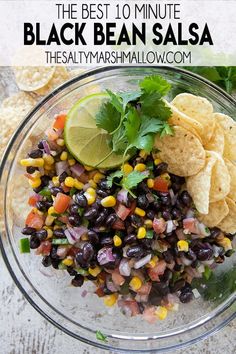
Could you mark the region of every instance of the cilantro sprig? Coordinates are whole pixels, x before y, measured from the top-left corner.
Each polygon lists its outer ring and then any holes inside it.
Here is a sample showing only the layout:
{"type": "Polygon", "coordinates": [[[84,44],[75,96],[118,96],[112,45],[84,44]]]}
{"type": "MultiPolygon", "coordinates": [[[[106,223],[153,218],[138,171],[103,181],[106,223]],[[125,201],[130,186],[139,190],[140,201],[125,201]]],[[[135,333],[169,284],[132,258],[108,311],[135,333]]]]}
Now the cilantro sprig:
{"type": "Polygon", "coordinates": [[[169,83],[161,77],[157,75],[153,75],[144,78],[139,84],[139,89],[135,91],[131,91],[119,93],[115,93],[109,90],[105,90],[111,99],[102,105],[96,116],[96,125],[108,132],[108,142],[111,147],[110,153],[101,160],[97,166],[109,157],[112,153],[123,154],[123,161],[138,150],[142,149],[149,153],[153,148],[155,136],[157,133],[162,137],[167,134],[173,134],[172,129],[168,122],[171,112],[170,108],[166,106],[163,97],[167,94],[171,87],[169,83]]]}
{"type": "Polygon", "coordinates": [[[126,175],[121,171],[123,170],[119,170],[112,173],[110,174],[107,179],[107,185],[110,189],[114,183],[120,186],[124,189],[125,189],[134,197],[136,197],[132,191],[132,189],[149,176],[149,172],[147,171],[143,172],[133,171],[127,175],[126,175]],[[114,181],[117,180],[117,182],[114,181]]]}
{"type": "Polygon", "coordinates": [[[100,331],[96,331],[96,337],[97,339],[106,343],[108,342],[107,337],[108,336],[106,336],[100,331]]]}

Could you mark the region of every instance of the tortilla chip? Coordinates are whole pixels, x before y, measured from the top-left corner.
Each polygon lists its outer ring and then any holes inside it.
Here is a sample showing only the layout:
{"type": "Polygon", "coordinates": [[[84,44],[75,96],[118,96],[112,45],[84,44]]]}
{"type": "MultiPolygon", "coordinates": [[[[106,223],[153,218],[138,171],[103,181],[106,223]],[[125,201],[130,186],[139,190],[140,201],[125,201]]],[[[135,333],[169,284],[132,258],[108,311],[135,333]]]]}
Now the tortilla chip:
{"type": "Polygon", "coordinates": [[[187,93],[182,93],[177,95],[171,103],[180,111],[199,122],[203,126],[204,132],[200,135],[203,142],[207,142],[212,136],[214,131],[215,125],[215,120],[213,114],[212,116],[213,111],[213,107],[211,103],[205,98],[187,93]]]}
{"type": "Polygon", "coordinates": [[[19,67],[14,67],[14,70],[16,82],[19,88],[24,91],[32,91],[37,90],[45,86],[51,79],[52,78],[55,71],[55,67],[49,66],[34,66],[30,67],[22,66],[17,66],[19,67]]]}
{"type": "Polygon", "coordinates": [[[230,182],[230,191],[228,195],[228,197],[236,201],[236,164],[233,162],[229,160],[225,159],[225,162],[229,172],[231,181],[230,182]]]}
{"type": "Polygon", "coordinates": [[[213,155],[216,159],[216,163],[214,165],[212,172],[211,181],[210,198],[210,202],[215,202],[220,200],[226,197],[230,191],[230,175],[227,167],[224,161],[220,155],[212,151],[208,152],[213,155]]]}
{"type": "Polygon", "coordinates": [[[204,144],[204,148],[207,150],[210,150],[218,153],[222,156],[223,156],[224,148],[224,132],[220,125],[217,122],[215,126],[214,132],[210,140],[204,144]]]}
{"type": "Polygon", "coordinates": [[[196,209],[202,214],[208,214],[209,210],[209,199],[210,195],[211,183],[212,170],[214,165],[216,161],[216,157],[206,151],[206,158],[204,167],[195,175],[187,178],[186,182],[187,186],[187,190],[193,199],[196,209]]]}
{"type": "Polygon", "coordinates": [[[232,160],[236,160],[236,122],[230,117],[224,114],[218,113],[214,113],[214,116],[216,120],[220,125],[223,129],[225,138],[224,155],[227,159],[232,160]]]}
{"type": "Polygon", "coordinates": [[[207,215],[201,214],[199,214],[198,219],[202,222],[207,226],[210,227],[214,227],[218,225],[229,212],[229,208],[224,198],[223,200],[217,201],[218,202],[209,203],[209,208],[208,213],[207,215]]]}
{"type": "Polygon", "coordinates": [[[236,231],[236,202],[234,201],[230,198],[226,198],[227,206],[228,204],[229,211],[228,215],[218,224],[218,226],[223,232],[230,233],[235,233],[236,231]]]}
{"type": "Polygon", "coordinates": [[[200,171],[203,167],[205,163],[205,151],[201,143],[197,137],[193,134],[184,128],[179,126],[174,126],[174,135],[167,135],[161,138],[157,135],[155,142],[155,146],[159,151],[157,154],[159,158],[167,163],[169,172],[181,176],[190,176],[194,175],[200,171]]]}
{"type": "Polygon", "coordinates": [[[56,67],[55,71],[52,77],[48,83],[44,86],[37,90],[35,90],[33,91],[39,95],[44,96],[50,93],[54,89],[62,84],[66,81],[69,80],[69,74],[68,70],[64,67],[56,67]]]}

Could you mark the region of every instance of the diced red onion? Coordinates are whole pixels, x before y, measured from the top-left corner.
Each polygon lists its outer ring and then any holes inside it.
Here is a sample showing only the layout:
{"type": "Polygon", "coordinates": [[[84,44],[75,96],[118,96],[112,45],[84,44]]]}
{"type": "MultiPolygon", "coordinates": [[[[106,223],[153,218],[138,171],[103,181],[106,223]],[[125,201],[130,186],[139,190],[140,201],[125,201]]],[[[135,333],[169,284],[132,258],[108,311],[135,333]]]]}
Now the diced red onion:
{"type": "Polygon", "coordinates": [[[63,132],[63,129],[57,129],[57,133],[60,138],[63,132]]]}
{"type": "Polygon", "coordinates": [[[129,261],[127,259],[123,258],[120,262],[119,267],[119,271],[122,276],[130,276],[131,270],[131,266],[130,268],[129,261]]]}
{"type": "Polygon", "coordinates": [[[69,250],[69,247],[67,246],[59,245],[57,249],[57,255],[60,259],[64,259],[66,256],[69,250]]]}
{"type": "Polygon", "coordinates": [[[174,224],[172,220],[168,220],[166,223],[166,231],[167,233],[171,233],[172,231],[176,229],[176,225],[174,224]]]}
{"type": "Polygon", "coordinates": [[[127,246],[123,247],[123,257],[126,257],[127,259],[127,253],[126,253],[129,248],[129,245],[125,245],[127,246]]]}
{"type": "Polygon", "coordinates": [[[200,235],[204,236],[206,237],[210,235],[210,232],[208,228],[202,223],[198,222],[197,225],[196,225],[199,231],[200,235]]]}
{"type": "Polygon", "coordinates": [[[106,285],[108,289],[112,292],[117,292],[119,288],[119,286],[116,286],[113,282],[109,276],[108,276],[106,280],[106,285]]]}
{"type": "Polygon", "coordinates": [[[55,165],[57,176],[59,176],[64,172],[67,170],[68,166],[68,162],[66,161],[62,161],[55,163],[55,165]]]}
{"type": "Polygon", "coordinates": [[[188,218],[194,218],[195,216],[195,214],[193,210],[191,209],[190,208],[187,212],[185,217],[188,218]]]}
{"type": "Polygon", "coordinates": [[[65,234],[70,244],[74,244],[78,241],[79,241],[81,236],[87,232],[89,230],[86,227],[82,226],[78,227],[72,227],[65,230],[65,234]]]}
{"type": "Polygon", "coordinates": [[[201,296],[199,292],[195,287],[192,291],[195,298],[198,299],[200,296],[201,298],[201,296]]]}
{"type": "Polygon", "coordinates": [[[169,191],[169,192],[171,200],[171,204],[174,205],[175,205],[177,198],[177,194],[176,196],[171,188],[169,191]]]}
{"type": "Polygon", "coordinates": [[[146,196],[148,200],[149,203],[153,203],[155,200],[155,199],[152,193],[147,193],[146,196]]]}
{"type": "Polygon", "coordinates": [[[115,259],[112,252],[112,248],[110,247],[104,247],[98,251],[97,258],[98,262],[100,265],[104,265],[110,262],[114,262],[115,260],[115,259]]]}
{"type": "Polygon", "coordinates": [[[47,141],[46,140],[42,140],[43,148],[45,153],[47,154],[51,154],[50,147],[47,141]]]}
{"type": "Polygon", "coordinates": [[[118,192],[117,196],[117,200],[120,202],[125,204],[127,202],[128,198],[128,191],[123,189],[122,189],[118,192]]]}
{"type": "Polygon", "coordinates": [[[82,173],[84,173],[85,170],[83,166],[77,163],[77,164],[74,165],[70,167],[70,169],[75,177],[80,177],[82,173]]]}
{"type": "Polygon", "coordinates": [[[214,257],[218,257],[221,253],[222,252],[222,248],[215,245],[213,245],[213,250],[214,254],[213,252],[214,257]]]}
{"type": "Polygon", "coordinates": [[[179,258],[181,259],[180,260],[183,265],[188,266],[192,264],[192,261],[183,256],[179,258]]]}
{"type": "Polygon", "coordinates": [[[168,269],[173,270],[175,266],[175,262],[176,261],[172,260],[171,263],[167,263],[167,267],[168,269]]]}
{"type": "Polygon", "coordinates": [[[191,239],[195,240],[193,239],[199,239],[200,237],[200,235],[196,234],[191,234],[191,239]]]}
{"type": "Polygon", "coordinates": [[[174,294],[169,293],[166,297],[167,300],[169,304],[173,305],[180,302],[178,296],[174,294]]]}
{"type": "Polygon", "coordinates": [[[138,294],[135,296],[135,300],[138,302],[147,302],[148,300],[149,295],[144,295],[138,294]]]}
{"type": "Polygon", "coordinates": [[[88,294],[88,291],[87,290],[83,290],[81,294],[82,299],[83,298],[87,296],[86,295],[88,294]]]}
{"type": "Polygon", "coordinates": [[[135,262],[134,267],[136,269],[138,269],[142,267],[148,263],[150,262],[151,258],[151,254],[148,255],[135,262]]]}
{"type": "Polygon", "coordinates": [[[176,231],[175,232],[179,240],[185,240],[186,238],[186,234],[184,234],[183,229],[176,229],[176,231]]]}

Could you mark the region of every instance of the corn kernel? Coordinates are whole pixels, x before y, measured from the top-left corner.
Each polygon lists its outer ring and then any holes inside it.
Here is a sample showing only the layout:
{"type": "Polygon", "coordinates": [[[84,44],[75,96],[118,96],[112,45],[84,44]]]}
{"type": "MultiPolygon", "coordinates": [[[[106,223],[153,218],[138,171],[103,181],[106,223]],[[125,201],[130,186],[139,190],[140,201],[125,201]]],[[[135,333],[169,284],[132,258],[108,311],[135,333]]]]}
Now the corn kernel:
{"type": "Polygon", "coordinates": [[[27,159],[22,159],[20,162],[21,165],[25,167],[30,167],[28,166],[37,167],[42,167],[44,166],[44,162],[43,158],[38,158],[32,159],[34,158],[29,158],[27,159]]]}
{"type": "Polygon", "coordinates": [[[187,241],[183,240],[179,240],[177,243],[177,247],[179,251],[181,251],[188,252],[189,248],[189,245],[187,241]]]}
{"type": "Polygon", "coordinates": [[[116,234],[113,238],[114,246],[117,247],[121,246],[122,242],[121,238],[117,235],[116,234]]]}
{"type": "Polygon", "coordinates": [[[125,163],[123,167],[123,172],[126,176],[127,175],[133,171],[133,167],[128,163],[125,163]]]}
{"type": "Polygon", "coordinates": [[[73,259],[72,259],[68,257],[69,258],[65,258],[62,262],[64,265],[68,266],[72,266],[73,264],[73,259]]]}
{"type": "Polygon", "coordinates": [[[54,185],[54,186],[58,187],[60,185],[59,178],[58,176],[54,176],[53,178],[52,176],[52,181],[54,185]]]}
{"type": "Polygon", "coordinates": [[[139,216],[144,217],[146,213],[143,209],[136,207],[134,211],[135,214],[139,216]]]}
{"type": "Polygon", "coordinates": [[[161,173],[161,178],[165,180],[170,181],[170,175],[167,173],[163,173],[162,175],[161,173]]]}
{"type": "Polygon", "coordinates": [[[130,287],[135,291],[141,288],[142,284],[142,282],[140,278],[136,276],[134,276],[131,280],[129,284],[130,287]]]}
{"type": "Polygon", "coordinates": [[[90,187],[86,190],[86,193],[88,193],[93,196],[96,196],[96,190],[94,188],[90,187]]]}
{"type": "Polygon", "coordinates": [[[116,204],[116,198],[110,195],[111,196],[108,196],[102,199],[101,201],[101,205],[104,207],[114,207],[116,204]]]}
{"type": "Polygon", "coordinates": [[[142,172],[146,170],[146,165],[142,163],[138,163],[134,168],[135,171],[142,172]]]}
{"type": "Polygon", "coordinates": [[[139,227],[138,231],[137,236],[138,239],[142,239],[145,238],[146,234],[146,229],[143,227],[139,227]]]}
{"type": "Polygon", "coordinates": [[[33,180],[29,180],[29,183],[32,188],[36,188],[40,186],[41,184],[41,179],[39,178],[37,178],[33,180]]]}
{"type": "Polygon", "coordinates": [[[64,182],[65,186],[73,188],[71,187],[74,187],[74,178],[70,177],[66,177],[65,181],[64,182]]]}
{"type": "Polygon", "coordinates": [[[74,179],[74,187],[79,190],[82,190],[84,186],[84,184],[76,179],[74,179]]]}
{"type": "Polygon", "coordinates": [[[47,154],[44,154],[43,157],[45,164],[49,165],[53,165],[54,163],[54,159],[51,155],[47,154]]]}
{"type": "Polygon", "coordinates": [[[139,155],[141,158],[145,159],[147,156],[147,154],[145,150],[140,150],[139,155]]]}
{"type": "Polygon", "coordinates": [[[81,236],[81,240],[84,241],[88,241],[88,236],[89,235],[85,234],[81,236]]]}
{"type": "Polygon", "coordinates": [[[147,181],[147,184],[148,188],[152,189],[154,186],[154,179],[149,178],[147,181]]]}
{"type": "Polygon", "coordinates": [[[101,268],[98,266],[94,267],[96,268],[91,268],[89,267],[88,271],[93,277],[97,277],[97,275],[101,272],[101,268]]]}
{"type": "Polygon", "coordinates": [[[115,304],[117,300],[117,296],[118,298],[117,294],[112,294],[110,295],[106,295],[104,298],[104,303],[105,305],[110,307],[114,305],[115,305],[115,304]]]}
{"type": "Polygon", "coordinates": [[[69,166],[72,166],[76,164],[76,160],[74,159],[69,159],[68,162],[69,166]]]}
{"type": "Polygon", "coordinates": [[[96,196],[90,194],[86,192],[84,194],[87,200],[88,205],[92,205],[95,201],[96,200],[96,196]]]}
{"type": "Polygon", "coordinates": [[[162,306],[158,306],[156,309],[155,314],[160,320],[164,320],[167,316],[168,312],[166,308],[167,307],[162,306]]]}
{"type": "Polygon", "coordinates": [[[47,226],[51,226],[53,223],[55,219],[56,218],[50,215],[47,215],[45,222],[46,227],[47,226]]]}
{"type": "Polygon", "coordinates": [[[227,237],[225,237],[221,240],[217,240],[217,243],[224,248],[225,251],[231,250],[232,249],[232,245],[231,240],[227,237]]]}
{"type": "Polygon", "coordinates": [[[30,175],[35,179],[36,178],[40,178],[41,177],[41,173],[39,171],[36,171],[32,174],[30,175]]]}
{"type": "Polygon", "coordinates": [[[47,231],[47,239],[49,239],[53,237],[53,231],[52,230],[48,228],[47,231]]]}
{"type": "Polygon", "coordinates": [[[151,229],[153,227],[153,223],[151,219],[146,219],[144,223],[145,226],[149,229],[151,229]]]}
{"type": "Polygon", "coordinates": [[[51,206],[48,210],[48,215],[52,215],[53,213],[57,213],[56,212],[53,206],[51,206]]]}
{"type": "Polygon", "coordinates": [[[90,178],[89,182],[90,186],[94,189],[98,188],[97,187],[97,185],[92,178],[91,180],[90,178]]]}
{"type": "Polygon", "coordinates": [[[157,158],[157,159],[154,160],[154,163],[156,166],[162,162],[162,160],[157,158]]]}
{"type": "Polygon", "coordinates": [[[58,225],[54,225],[56,226],[53,226],[53,230],[56,230],[61,228],[62,227],[58,225]]]}
{"type": "Polygon", "coordinates": [[[84,166],[85,170],[87,171],[91,171],[95,168],[88,166],[84,166]]]}
{"type": "Polygon", "coordinates": [[[65,145],[64,139],[60,138],[56,140],[57,145],[61,146],[61,147],[65,145]]]}
{"type": "Polygon", "coordinates": [[[104,177],[105,179],[105,175],[99,172],[97,172],[93,177],[93,179],[95,183],[99,183],[104,177]]]}
{"type": "Polygon", "coordinates": [[[158,257],[157,256],[153,256],[152,258],[147,265],[149,266],[147,267],[154,268],[156,266],[158,259],[158,257]]]}
{"type": "Polygon", "coordinates": [[[65,151],[63,151],[60,156],[60,158],[62,161],[66,161],[68,157],[68,153],[65,151]]]}
{"type": "Polygon", "coordinates": [[[48,171],[51,171],[53,168],[53,166],[45,163],[44,165],[44,169],[48,171]]]}

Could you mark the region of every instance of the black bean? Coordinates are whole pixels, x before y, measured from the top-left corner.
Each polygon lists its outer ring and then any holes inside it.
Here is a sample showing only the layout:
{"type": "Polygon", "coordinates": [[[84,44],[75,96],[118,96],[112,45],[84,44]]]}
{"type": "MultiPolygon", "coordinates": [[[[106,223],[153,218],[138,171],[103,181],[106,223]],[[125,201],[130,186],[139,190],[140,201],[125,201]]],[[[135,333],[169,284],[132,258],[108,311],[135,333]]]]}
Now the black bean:
{"type": "Polygon", "coordinates": [[[84,278],[81,274],[77,274],[74,278],[73,280],[72,278],[71,284],[76,287],[80,287],[82,286],[84,282],[84,278]]]}
{"type": "Polygon", "coordinates": [[[42,230],[37,231],[35,234],[37,238],[41,241],[45,240],[47,237],[47,231],[44,229],[40,229],[42,230]]]}
{"type": "Polygon", "coordinates": [[[21,234],[27,235],[31,235],[36,232],[36,229],[28,226],[24,227],[26,228],[23,228],[21,232],[23,233],[21,234]]]}
{"type": "Polygon", "coordinates": [[[30,238],[30,247],[31,249],[35,249],[39,247],[40,245],[40,240],[34,235],[33,234],[30,238]]]}
{"type": "Polygon", "coordinates": [[[118,266],[122,257],[123,257],[123,253],[122,249],[117,249],[117,248],[112,251],[113,256],[115,259],[115,266],[118,266]]]}
{"type": "Polygon", "coordinates": [[[65,180],[68,176],[67,172],[65,170],[64,172],[60,174],[59,178],[59,182],[61,183],[65,181],[65,180]]]}
{"type": "Polygon", "coordinates": [[[145,248],[143,249],[150,250],[152,246],[152,240],[150,239],[145,238],[140,240],[139,239],[140,244],[143,244],[141,245],[145,248]]]}
{"type": "Polygon", "coordinates": [[[138,196],[137,201],[137,205],[138,207],[143,209],[147,209],[149,205],[149,202],[145,194],[142,194],[138,196]]]}
{"type": "Polygon", "coordinates": [[[112,291],[111,291],[105,286],[104,285],[103,292],[105,295],[109,295],[112,294],[112,291]]]}
{"type": "Polygon", "coordinates": [[[185,179],[186,178],[182,177],[172,174],[170,174],[171,180],[172,182],[176,183],[181,184],[181,185],[185,183],[185,179]]]}
{"type": "Polygon", "coordinates": [[[51,187],[50,190],[52,195],[55,196],[59,193],[63,193],[63,189],[60,187],[51,187]]]}
{"type": "Polygon", "coordinates": [[[74,204],[72,204],[69,208],[69,213],[72,215],[78,215],[78,209],[79,209],[78,205],[74,204]]]}
{"type": "Polygon", "coordinates": [[[175,203],[175,205],[178,209],[182,211],[185,207],[185,206],[181,199],[179,198],[181,197],[178,197],[175,203]]]}
{"type": "Polygon", "coordinates": [[[40,149],[44,149],[43,140],[41,140],[40,142],[39,140],[38,147],[40,149]]]}
{"type": "Polygon", "coordinates": [[[146,216],[147,214],[148,219],[154,220],[153,219],[155,218],[155,212],[152,210],[148,210],[146,216]]]}
{"type": "Polygon", "coordinates": [[[141,182],[140,184],[139,182],[138,188],[140,191],[144,191],[146,193],[150,193],[150,191],[146,183],[145,182],[141,182]]]}
{"type": "Polygon", "coordinates": [[[87,204],[87,199],[83,194],[79,194],[79,193],[75,195],[74,198],[76,204],[81,207],[86,208],[88,203],[87,204]]]}
{"type": "Polygon", "coordinates": [[[51,249],[50,254],[51,259],[59,259],[58,255],[57,254],[57,250],[58,246],[57,245],[53,245],[51,249]]]}
{"type": "Polygon", "coordinates": [[[117,215],[115,214],[111,214],[107,217],[106,221],[106,225],[109,227],[110,227],[114,224],[117,219],[117,215]]]}
{"type": "Polygon", "coordinates": [[[177,220],[181,218],[182,216],[182,215],[181,211],[177,208],[173,208],[171,214],[172,212],[172,216],[174,220],[175,218],[177,220]]]}
{"type": "Polygon", "coordinates": [[[125,225],[127,234],[131,234],[135,232],[136,229],[134,229],[136,228],[131,225],[127,225],[127,227],[125,223],[125,225]]]}
{"type": "Polygon", "coordinates": [[[168,282],[156,282],[155,285],[155,290],[162,296],[166,296],[170,291],[168,284],[168,282]]]}
{"type": "Polygon", "coordinates": [[[193,268],[197,268],[199,266],[199,262],[196,258],[196,260],[192,262],[191,267],[193,268]]]}
{"type": "Polygon", "coordinates": [[[104,222],[108,215],[109,211],[106,209],[104,209],[104,210],[100,212],[95,222],[96,225],[100,225],[104,222]]]}
{"type": "Polygon", "coordinates": [[[139,310],[141,314],[144,312],[145,308],[145,306],[140,302],[136,303],[138,304],[139,310]]]}
{"type": "Polygon", "coordinates": [[[223,263],[225,259],[226,258],[222,255],[223,256],[218,256],[215,260],[216,263],[219,264],[223,263]]]}
{"type": "Polygon", "coordinates": [[[97,278],[93,276],[90,274],[86,276],[87,279],[93,281],[97,279],[97,278]]]}
{"type": "Polygon", "coordinates": [[[144,252],[144,250],[142,246],[140,245],[134,245],[127,249],[126,253],[127,255],[127,257],[131,258],[135,257],[133,258],[139,258],[143,256],[144,252]]]}
{"type": "Polygon", "coordinates": [[[29,153],[28,154],[29,157],[34,159],[35,158],[41,158],[43,156],[43,152],[39,149],[34,149],[36,150],[33,150],[29,153]]]}
{"type": "Polygon", "coordinates": [[[182,303],[186,303],[190,302],[193,298],[193,292],[191,291],[184,291],[180,294],[179,298],[182,303]]]}
{"type": "Polygon", "coordinates": [[[107,184],[107,180],[106,179],[102,179],[99,183],[100,188],[102,189],[109,190],[110,189],[107,184]]]}
{"type": "Polygon", "coordinates": [[[170,206],[171,204],[171,199],[169,194],[165,193],[165,195],[161,195],[160,200],[161,198],[161,204],[165,206],[170,206]]]}
{"type": "Polygon", "coordinates": [[[171,292],[176,292],[182,289],[185,285],[185,281],[184,279],[180,279],[176,281],[172,287],[171,285],[171,292]]]}
{"type": "Polygon", "coordinates": [[[69,266],[71,267],[67,267],[67,272],[68,272],[70,276],[74,276],[78,274],[77,273],[76,271],[73,267],[69,266]]]}
{"type": "Polygon", "coordinates": [[[88,231],[88,236],[89,240],[92,244],[96,244],[95,245],[99,243],[99,239],[98,235],[95,231],[91,230],[88,231]]]}
{"type": "Polygon", "coordinates": [[[44,256],[42,260],[42,263],[44,267],[49,267],[51,264],[51,260],[50,256],[44,256]]]}
{"type": "Polygon", "coordinates": [[[86,242],[83,247],[82,251],[83,253],[83,257],[85,261],[89,262],[93,257],[95,252],[94,253],[94,249],[91,243],[87,242],[86,242]]]}
{"type": "Polygon", "coordinates": [[[160,305],[163,298],[163,297],[157,290],[153,285],[149,295],[149,301],[151,305],[155,305],[156,306],[160,305]]]}
{"type": "Polygon", "coordinates": [[[182,270],[183,266],[176,263],[174,267],[174,270],[178,272],[182,270]]]}
{"type": "Polygon", "coordinates": [[[159,199],[155,201],[154,201],[152,205],[154,210],[158,212],[159,211],[161,210],[161,205],[162,207],[161,202],[161,200],[159,199]]]}
{"type": "Polygon", "coordinates": [[[42,183],[39,187],[35,188],[33,188],[33,191],[38,194],[42,189],[43,188],[42,183]]]}
{"type": "Polygon", "coordinates": [[[165,220],[171,220],[172,219],[171,210],[169,208],[165,208],[162,212],[162,215],[165,220]]]}
{"type": "Polygon", "coordinates": [[[181,189],[181,185],[177,183],[172,183],[171,185],[171,189],[172,189],[174,193],[176,193],[181,189]]]}
{"type": "Polygon", "coordinates": [[[124,240],[124,244],[131,244],[136,242],[137,240],[137,238],[135,234],[127,234],[129,235],[125,236],[123,242],[124,240]]]}
{"type": "Polygon", "coordinates": [[[173,234],[166,236],[165,240],[173,247],[175,246],[178,240],[178,239],[175,233],[171,233],[173,234]]]}
{"type": "Polygon", "coordinates": [[[58,269],[59,263],[60,263],[60,259],[51,258],[51,264],[53,268],[58,269]]]}
{"type": "Polygon", "coordinates": [[[163,275],[161,276],[160,277],[161,281],[166,282],[168,282],[169,284],[170,278],[171,280],[173,274],[171,270],[170,269],[166,269],[163,275]]]}
{"type": "Polygon", "coordinates": [[[39,169],[37,167],[29,166],[27,167],[26,168],[26,172],[30,174],[32,174],[39,169]]]}
{"type": "Polygon", "coordinates": [[[221,231],[219,228],[215,227],[211,229],[211,234],[209,235],[213,238],[215,238],[220,235],[221,231]]]}
{"type": "Polygon", "coordinates": [[[213,253],[213,251],[212,247],[208,244],[207,244],[208,246],[207,247],[198,249],[196,253],[197,257],[198,260],[202,261],[206,261],[212,259],[214,251],[213,253]]]}
{"type": "Polygon", "coordinates": [[[100,244],[103,246],[109,246],[113,245],[113,237],[111,236],[104,236],[100,238],[100,244]]]}
{"type": "Polygon", "coordinates": [[[192,199],[188,192],[187,191],[183,191],[180,196],[181,200],[184,204],[185,205],[188,207],[190,207],[192,203],[192,199]]]}
{"type": "Polygon", "coordinates": [[[36,207],[39,211],[44,212],[46,212],[48,208],[53,204],[46,201],[39,201],[36,203],[36,207]]]}
{"type": "Polygon", "coordinates": [[[95,219],[96,218],[98,214],[98,210],[96,208],[92,207],[88,209],[84,214],[84,218],[88,219],[86,220],[91,220],[91,221],[95,219]]]}
{"type": "Polygon", "coordinates": [[[79,250],[76,255],[75,258],[77,264],[83,268],[88,268],[88,264],[86,260],[84,259],[83,255],[83,251],[81,250],[79,250]]]}
{"type": "Polygon", "coordinates": [[[169,250],[166,251],[162,253],[163,257],[167,264],[168,262],[168,264],[172,263],[173,259],[174,261],[174,257],[171,251],[169,250]]]}
{"type": "Polygon", "coordinates": [[[44,175],[42,176],[41,177],[41,186],[44,187],[48,186],[49,183],[51,179],[49,176],[45,175],[44,175]]]}
{"type": "Polygon", "coordinates": [[[58,229],[53,230],[53,235],[58,238],[64,238],[65,237],[65,233],[63,229],[62,228],[58,228],[58,229]]]}
{"type": "Polygon", "coordinates": [[[143,221],[140,216],[134,214],[130,216],[131,224],[135,227],[141,227],[143,225],[143,221]]]}
{"type": "Polygon", "coordinates": [[[159,163],[156,167],[155,165],[154,171],[155,176],[156,175],[160,175],[166,172],[167,172],[168,164],[164,162],[159,163]]]}
{"type": "Polygon", "coordinates": [[[195,261],[197,257],[196,256],[196,255],[192,249],[188,249],[190,250],[185,254],[185,257],[189,259],[190,260],[195,261]]]}
{"type": "Polygon", "coordinates": [[[101,189],[97,189],[96,193],[101,197],[104,198],[108,196],[110,194],[108,192],[101,189]]]}
{"type": "Polygon", "coordinates": [[[81,218],[79,214],[76,215],[75,213],[74,215],[70,215],[68,218],[69,222],[72,226],[80,226],[81,224],[81,218]]]}

